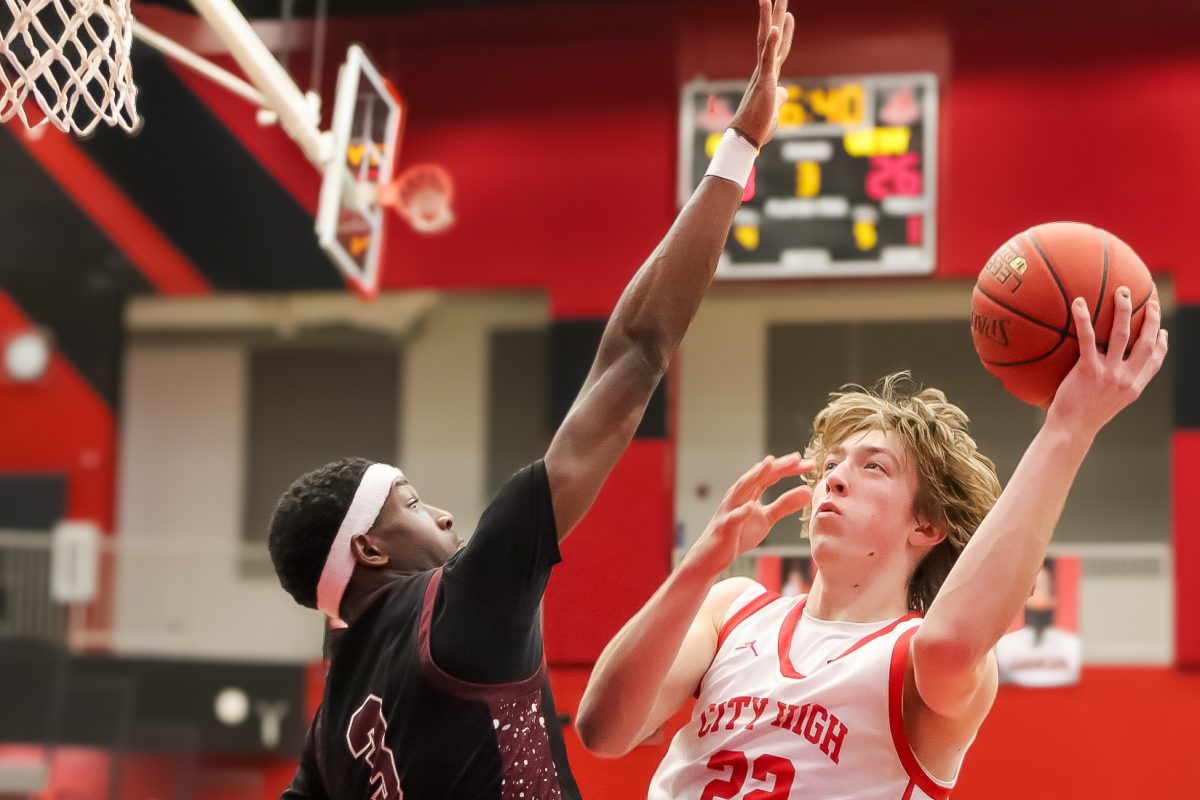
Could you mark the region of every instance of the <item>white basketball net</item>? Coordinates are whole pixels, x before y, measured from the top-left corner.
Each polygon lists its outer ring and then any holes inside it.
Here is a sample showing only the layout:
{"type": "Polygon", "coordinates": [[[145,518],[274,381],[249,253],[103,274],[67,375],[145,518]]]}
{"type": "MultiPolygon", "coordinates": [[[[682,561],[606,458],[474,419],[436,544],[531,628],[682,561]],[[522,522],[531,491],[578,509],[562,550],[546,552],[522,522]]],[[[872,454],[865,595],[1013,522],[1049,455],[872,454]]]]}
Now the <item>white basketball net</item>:
{"type": "Polygon", "coordinates": [[[130,60],[133,23],[129,0],[0,0],[0,123],[18,116],[27,127],[36,127],[49,122],[61,131],[87,135],[101,122],[132,132],[139,124],[130,60]],[[31,98],[44,118],[31,120],[28,114],[31,98]]]}

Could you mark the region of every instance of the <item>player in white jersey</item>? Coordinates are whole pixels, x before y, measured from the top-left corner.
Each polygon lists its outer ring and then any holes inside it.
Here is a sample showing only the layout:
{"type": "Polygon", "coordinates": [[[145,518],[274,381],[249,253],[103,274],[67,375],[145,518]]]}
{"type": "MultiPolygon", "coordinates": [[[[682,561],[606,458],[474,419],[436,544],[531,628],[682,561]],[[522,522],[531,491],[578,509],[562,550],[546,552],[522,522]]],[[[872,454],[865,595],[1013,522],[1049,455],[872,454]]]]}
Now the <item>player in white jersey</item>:
{"type": "Polygon", "coordinates": [[[651,783],[650,798],[774,800],[904,800],[948,797],[964,755],[995,698],[998,671],[992,649],[1025,603],[1076,473],[1099,429],[1137,398],[1161,365],[1168,346],[1157,302],[1148,303],[1145,324],[1127,356],[1132,306],[1128,289],[1120,287],[1106,352],[1099,351],[1086,304],[1081,298],[1071,306],[1082,355],[1059,388],[1042,425],[1001,494],[992,463],[976,451],[964,413],[935,388],[916,391],[905,374],[890,376],[875,390],[837,393],[816,419],[806,454],[764,459],[729,490],[708,526],[667,581],[604,649],[582,699],[575,724],[586,747],[603,756],[621,756],[654,732],[693,694],[698,698],[690,721],[678,732],[651,783]],[[736,558],[760,543],[777,520],[806,508],[816,576],[806,597],[778,599],[747,578],[715,580],[736,558]],[[764,506],[763,492],[785,476],[803,474],[811,479],[764,506]]]}

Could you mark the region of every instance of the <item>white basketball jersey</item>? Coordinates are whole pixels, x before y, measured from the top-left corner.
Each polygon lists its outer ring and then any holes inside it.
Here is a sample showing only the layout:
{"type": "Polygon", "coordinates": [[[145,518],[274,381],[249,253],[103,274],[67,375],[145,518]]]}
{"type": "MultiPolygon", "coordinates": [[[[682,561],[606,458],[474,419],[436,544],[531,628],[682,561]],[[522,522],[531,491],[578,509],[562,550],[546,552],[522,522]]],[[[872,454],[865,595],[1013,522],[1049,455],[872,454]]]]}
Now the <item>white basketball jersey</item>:
{"type": "Polygon", "coordinates": [[[820,621],[804,613],[806,597],[784,598],[756,586],[737,598],[723,624],[714,660],[701,682],[691,720],[678,732],[651,782],[649,800],[941,800],[948,797],[954,781],[938,781],[923,768],[910,747],[902,724],[901,709],[908,642],[922,620],[914,613],[890,622],[860,623],[820,621]]]}

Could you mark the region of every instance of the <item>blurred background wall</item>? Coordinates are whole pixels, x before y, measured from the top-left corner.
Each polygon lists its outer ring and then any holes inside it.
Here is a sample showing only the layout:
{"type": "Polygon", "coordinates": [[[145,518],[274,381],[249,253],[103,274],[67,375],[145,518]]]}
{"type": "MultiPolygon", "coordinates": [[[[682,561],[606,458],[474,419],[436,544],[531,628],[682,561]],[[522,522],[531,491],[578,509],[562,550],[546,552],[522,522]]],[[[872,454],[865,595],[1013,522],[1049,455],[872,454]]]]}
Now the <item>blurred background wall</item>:
{"type": "MultiPolygon", "coordinates": [[[[12,124],[0,131],[0,341],[37,328],[54,342],[49,369],[34,383],[0,382],[0,740],[0,776],[49,798],[275,798],[290,779],[299,740],[320,693],[321,620],[280,592],[264,555],[265,521],[274,499],[298,472],[350,453],[394,461],[468,533],[503,478],[541,453],[589,365],[606,313],[675,216],[680,89],[694,77],[744,79],[752,65],[753,4],[742,2],[471,3],[453,10],[349,0],[327,21],[324,61],[314,69],[305,3],[286,24],[273,4],[242,3],[297,76],[312,75],[327,98],[346,44],[361,40],[409,103],[401,162],[436,161],[455,177],[457,226],[438,237],[419,236],[397,219],[388,226],[382,297],[366,306],[348,295],[310,235],[319,177],[279,129],[258,127],[251,106],[147,51],[134,52],[146,125],[139,137],[104,131],[81,143],[50,133],[33,140],[12,124]],[[96,599],[71,605],[49,602],[50,530],[63,519],[90,523],[102,533],[96,599]]],[[[1172,0],[976,4],[863,2],[803,4],[788,77],[926,71],[939,79],[936,270],[932,278],[717,284],[700,312],[675,368],[590,516],[568,540],[545,603],[547,649],[560,710],[571,716],[598,651],[666,576],[676,553],[696,537],[726,486],[760,455],[803,447],[811,418],[829,391],[901,368],[945,389],[971,414],[979,440],[1006,477],[1041,419],[983,372],[969,344],[969,288],[988,255],[1011,234],[1044,220],[1085,219],[1126,239],[1155,271],[1172,335],[1172,352],[1158,381],[1102,436],[1079,477],[1054,547],[1080,557],[1084,680],[1076,687],[1038,692],[1004,688],[964,768],[956,798],[1198,796],[1200,788],[1186,723],[1200,707],[1200,548],[1197,543],[1199,272],[1194,264],[1195,192],[1200,183],[1200,10],[1172,0]]],[[[591,758],[567,729],[573,768],[588,798],[638,797],[670,738],[667,730],[618,763],[591,758]]],[[[138,4],[135,12],[204,49],[203,26],[169,4],[138,4]]],[[[768,556],[805,551],[794,525],[771,534],[768,556]]]]}

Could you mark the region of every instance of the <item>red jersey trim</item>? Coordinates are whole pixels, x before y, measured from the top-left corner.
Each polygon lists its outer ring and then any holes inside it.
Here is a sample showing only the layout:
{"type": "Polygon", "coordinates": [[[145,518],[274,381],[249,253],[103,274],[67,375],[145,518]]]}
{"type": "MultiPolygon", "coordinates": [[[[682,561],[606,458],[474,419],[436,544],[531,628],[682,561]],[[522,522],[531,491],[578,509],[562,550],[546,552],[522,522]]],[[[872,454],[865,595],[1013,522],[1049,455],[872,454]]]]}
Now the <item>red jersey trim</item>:
{"type": "Polygon", "coordinates": [[[547,668],[544,654],[539,668],[529,678],[515,682],[491,684],[480,684],[459,679],[444,671],[433,659],[430,648],[430,631],[437,590],[442,574],[442,568],[438,567],[433,573],[425,590],[419,625],[418,642],[419,660],[422,670],[428,679],[441,690],[461,699],[485,702],[519,698],[539,689],[545,681],[547,668]]]}
{"type": "Polygon", "coordinates": [[[889,707],[889,725],[896,753],[911,781],[909,790],[904,797],[911,797],[911,789],[914,784],[935,800],[948,800],[951,789],[937,784],[919,763],[912,749],[904,727],[903,716],[903,706],[904,684],[909,644],[917,629],[913,628],[902,633],[894,644],[889,669],[888,703],[889,707]]]}
{"type": "MultiPolygon", "coordinates": [[[[768,590],[753,599],[740,609],[723,624],[718,634],[718,638],[714,655],[733,632],[735,628],[755,613],[781,597],[782,596],[768,590]]],[[[699,700],[702,682],[693,689],[692,697],[699,700]]]]}
{"type": "Polygon", "coordinates": [[[881,629],[867,636],[860,640],[847,650],[827,663],[831,663],[847,656],[876,638],[887,634],[893,631],[897,626],[906,621],[924,616],[918,612],[912,612],[903,616],[881,629]]]}
{"type": "MultiPolygon", "coordinates": [[[[778,652],[780,671],[783,676],[793,679],[802,679],[807,677],[795,669],[790,657],[790,650],[795,631],[807,601],[807,596],[803,596],[793,609],[789,611],[782,623],[778,643],[778,652]]],[[[859,640],[848,649],[825,663],[832,663],[849,655],[875,639],[890,633],[901,623],[922,616],[919,612],[910,612],[859,640]]]]}
{"type": "Polygon", "coordinates": [[[748,618],[771,603],[781,598],[779,594],[767,591],[756,597],[740,609],[724,623],[719,632],[716,648],[718,651],[734,629],[748,618]]]}

